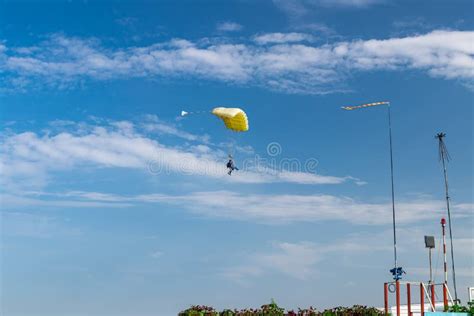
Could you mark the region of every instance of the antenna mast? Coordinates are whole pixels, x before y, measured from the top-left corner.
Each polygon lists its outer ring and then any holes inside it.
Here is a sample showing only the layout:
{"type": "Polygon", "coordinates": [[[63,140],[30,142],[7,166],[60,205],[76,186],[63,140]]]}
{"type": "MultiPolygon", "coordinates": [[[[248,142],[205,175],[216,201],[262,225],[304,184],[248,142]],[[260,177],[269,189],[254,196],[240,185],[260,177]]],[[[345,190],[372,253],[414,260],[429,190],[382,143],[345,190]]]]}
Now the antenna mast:
{"type": "Polygon", "coordinates": [[[452,227],[451,223],[450,202],[448,182],[447,171],[446,165],[451,159],[444,142],[444,138],[446,134],[440,131],[435,137],[439,142],[439,159],[442,163],[444,173],[445,189],[445,195],[447,208],[448,218],[448,222],[450,241],[451,258],[452,268],[453,284],[455,296],[455,301],[459,302],[457,294],[456,279],[455,271],[454,252],[453,248],[452,227]]]}

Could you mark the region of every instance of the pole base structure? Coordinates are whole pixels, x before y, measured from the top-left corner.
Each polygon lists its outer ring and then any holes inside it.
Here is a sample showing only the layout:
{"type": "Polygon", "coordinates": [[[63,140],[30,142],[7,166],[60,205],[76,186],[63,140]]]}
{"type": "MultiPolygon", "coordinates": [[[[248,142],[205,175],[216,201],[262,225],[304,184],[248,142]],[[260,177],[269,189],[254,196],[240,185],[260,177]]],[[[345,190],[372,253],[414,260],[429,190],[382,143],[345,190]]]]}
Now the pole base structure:
{"type": "Polygon", "coordinates": [[[424,316],[425,315],[424,311],[425,303],[425,295],[423,287],[423,283],[420,283],[420,316],[424,316]]]}
{"type": "Polygon", "coordinates": [[[443,285],[443,297],[444,309],[445,313],[448,309],[448,300],[447,289],[447,285],[445,282],[443,285]]]}
{"type": "Polygon", "coordinates": [[[411,305],[411,287],[410,283],[407,283],[407,306],[408,316],[412,316],[411,305]]]}
{"type": "Polygon", "coordinates": [[[435,310],[435,288],[434,284],[430,284],[431,296],[431,303],[433,307],[433,313],[435,310]]]}
{"type": "Polygon", "coordinates": [[[400,283],[398,279],[396,282],[396,304],[397,316],[400,316],[400,283]]]}

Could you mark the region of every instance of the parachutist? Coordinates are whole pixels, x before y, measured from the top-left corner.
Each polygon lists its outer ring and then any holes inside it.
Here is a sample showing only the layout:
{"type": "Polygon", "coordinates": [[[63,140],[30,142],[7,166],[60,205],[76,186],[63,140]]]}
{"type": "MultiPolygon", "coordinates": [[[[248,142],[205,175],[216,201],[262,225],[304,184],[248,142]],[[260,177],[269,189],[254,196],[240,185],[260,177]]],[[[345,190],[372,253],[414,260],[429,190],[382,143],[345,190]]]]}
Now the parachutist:
{"type": "Polygon", "coordinates": [[[232,156],[229,155],[229,160],[226,165],[229,171],[228,170],[228,175],[231,175],[234,170],[240,170],[235,166],[232,156]]]}
{"type": "MultiPolygon", "coordinates": [[[[249,124],[247,115],[242,109],[238,108],[215,107],[211,113],[216,116],[224,122],[225,127],[229,130],[233,132],[247,132],[249,129],[249,124]]],[[[226,165],[228,172],[229,177],[234,170],[239,170],[235,165],[233,158],[231,154],[229,154],[229,159],[226,165]]],[[[193,112],[181,111],[181,117],[193,114],[202,113],[200,112],[193,112]]],[[[233,150],[230,151],[233,152],[233,150]]]]}

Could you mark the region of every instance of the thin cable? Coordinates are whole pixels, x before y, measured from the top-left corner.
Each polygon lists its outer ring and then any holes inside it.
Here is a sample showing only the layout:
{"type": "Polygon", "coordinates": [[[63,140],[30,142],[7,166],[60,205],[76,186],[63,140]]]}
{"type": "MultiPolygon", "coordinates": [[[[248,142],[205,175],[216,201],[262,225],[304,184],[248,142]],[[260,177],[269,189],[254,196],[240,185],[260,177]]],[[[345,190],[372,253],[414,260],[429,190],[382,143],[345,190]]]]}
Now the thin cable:
{"type": "Polygon", "coordinates": [[[389,129],[390,151],[390,156],[391,178],[391,188],[392,206],[393,228],[394,253],[394,264],[395,264],[394,268],[396,269],[398,265],[397,262],[397,250],[396,243],[397,245],[396,234],[396,226],[395,205],[394,184],[393,158],[392,139],[391,115],[390,107],[390,103],[388,103],[388,117],[389,129]]]}

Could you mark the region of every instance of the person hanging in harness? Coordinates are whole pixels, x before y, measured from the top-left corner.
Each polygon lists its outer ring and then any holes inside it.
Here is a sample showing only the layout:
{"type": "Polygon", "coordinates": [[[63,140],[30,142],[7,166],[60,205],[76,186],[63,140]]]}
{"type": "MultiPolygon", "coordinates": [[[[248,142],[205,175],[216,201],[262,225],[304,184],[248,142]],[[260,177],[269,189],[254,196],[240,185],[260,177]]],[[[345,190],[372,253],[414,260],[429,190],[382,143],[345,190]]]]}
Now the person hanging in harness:
{"type": "Polygon", "coordinates": [[[229,161],[227,163],[228,175],[231,175],[234,170],[240,170],[235,166],[232,155],[229,155],[229,161]]]}

